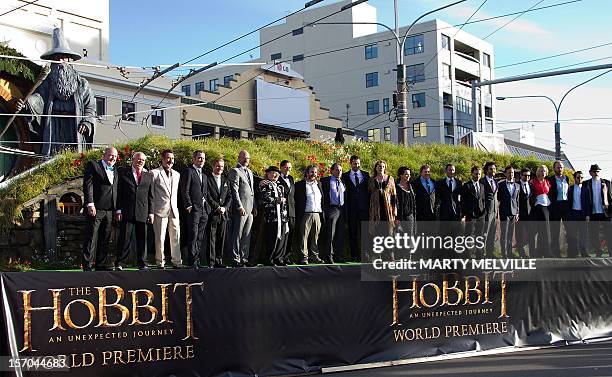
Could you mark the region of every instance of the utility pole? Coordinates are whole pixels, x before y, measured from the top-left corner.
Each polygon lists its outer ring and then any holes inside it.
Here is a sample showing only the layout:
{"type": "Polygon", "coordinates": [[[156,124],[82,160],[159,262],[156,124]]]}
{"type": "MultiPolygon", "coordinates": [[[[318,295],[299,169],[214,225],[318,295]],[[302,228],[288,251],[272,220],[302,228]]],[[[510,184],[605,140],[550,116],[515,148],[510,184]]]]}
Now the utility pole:
{"type": "Polygon", "coordinates": [[[347,103],[346,106],[346,127],[348,130],[349,126],[349,114],[350,104],[347,103]]]}

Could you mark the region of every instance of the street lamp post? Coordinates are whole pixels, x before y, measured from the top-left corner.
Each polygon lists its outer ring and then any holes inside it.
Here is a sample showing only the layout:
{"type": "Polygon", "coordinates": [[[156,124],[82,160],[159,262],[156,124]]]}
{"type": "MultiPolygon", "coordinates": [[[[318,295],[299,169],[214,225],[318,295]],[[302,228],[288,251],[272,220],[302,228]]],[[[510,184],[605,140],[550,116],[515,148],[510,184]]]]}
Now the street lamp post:
{"type": "Polygon", "coordinates": [[[397,45],[396,50],[397,80],[397,110],[398,132],[398,143],[407,147],[408,141],[408,108],[407,104],[408,96],[408,88],[406,80],[406,67],[404,63],[404,58],[403,54],[404,46],[410,32],[415,24],[420,20],[426,16],[433,13],[466,1],[468,0],[460,0],[435,9],[425,13],[420,16],[410,25],[401,40],[399,34],[397,8],[396,2],[394,8],[396,19],[396,30],[382,23],[376,22],[318,22],[310,24],[307,26],[324,25],[359,24],[364,24],[377,25],[385,28],[392,33],[397,45]]]}
{"type": "Polygon", "coordinates": [[[496,99],[502,101],[506,99],[536,98],[544,98],[548,100],[553,104],[555,110],[556,118],[554,127],[555,135],[555,160],[561,160],[561,147],[560,124],[559,119],[560,109],[564,101],[570,92],[577,88],[610,72],[612,70],[608,70],[591,78],[573,87],[566,92],[562,97],[557,105],[554,100],[547,96],[543,95],[536,95],[514,96],[496,97],[496,99]]]}

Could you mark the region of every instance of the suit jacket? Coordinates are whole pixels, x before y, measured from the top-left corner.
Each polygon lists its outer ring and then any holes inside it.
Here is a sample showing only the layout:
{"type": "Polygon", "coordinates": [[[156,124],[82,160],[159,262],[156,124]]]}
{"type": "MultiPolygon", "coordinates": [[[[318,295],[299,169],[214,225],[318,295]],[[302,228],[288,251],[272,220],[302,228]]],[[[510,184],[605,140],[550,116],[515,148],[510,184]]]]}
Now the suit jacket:
{"type": "Polygon", "coordinates": [[[519,196],[519,220],[526,221],[530,220],[530,216],[532,207],[531,202],[531,198],[533,191],[533,189],[528,181],[527,184],[529,187],[529,195],[524,189],[522,180],[519,184],[520,189],[519,196]]]}
{"type": "MultiPolygon", "coordinates": [[[[306,182],[304,179],[296,183],[295,190],[296,219],[296,225],[300,222],[302,217],[304,216],[306,204],[306,182]]],[[[317,181],[317,185],[323,196],[323,191],[322,186],[320,181],[317,181]]],[[[320,204],[323,206],[323,203],[320,204]]],[[[323,220],[323,217],[320,219],[323,220]]]]}
{"type": "Polygon", "coordinates": [[[504,217],[515,216],[519,214],[519,207],[520,185],[515,182],[509,182],[506,180],[499,182],[498,185],[497,198],[499,202],[499,211],[500,217],[504,217]],[[511,197],[508,190],[508,186],[514,185],[514,191],[511,197]]]}
{"type": "MultiPolygon", "coordinates": [[[[558,192],[557,184],[555,175],[551,176],[545,178],[550,182],[550,189],[548,195],[551,202],[551,205],[556,202],[557,202],[558,192]]],[[[564,175],[563,177],[564,181],[568,183],[568,187],[571,186],[569,182],[569,181],[568,177],[564,175]]],[[[568,198],[569,201],[569,196],[568,198]]],[[[568,194],[569,195],[569,191],[568,194]]]]}
{"type": "Polygon", "coordinates": [[[153,178],[152,174],[143,169],[140,183],[137,182],[133,173],[132,166],[118,170],[118,183],[117,210],[121,211],[122,217],[125,221],[131,221],[146,222],[153,198],[151,188],[153,178]]]}
{"type": "Polygon", "coordinates": [[[170,170],[171,174],[169,178],[161,165],[160,167],[150,171],[153,177],[151,189],[153,199],[150,212],[160,217],[169,217],[170,213],[172,213],[174,217],[179,218],[178,204],[178,192],[180,180],[180,173],[172,169],[170,170]]]}
{"type": "Polygon", "coordinates": [[[345,203],[348,215],[350,216],[356,216],[360,219],[365,220],[369,219],[369,209],[370,195],[368,191],[367,184],[370,177],[368,172],[361,171],[363,178],[356,187],[351,177],[352,173],[352,169],[342,174],[341,178],[345,185],[345,203]]]}
{"type": "Polygon", "coordinates": [[[497,218],[498,209],[498,205],[496,196],[499,189],[499,183],[495,180],[496,186],[495,188],[490,185],[487,177],[485,175],[480,181],[483,185],[485,189],[484,193],[485,209],[485,215],[486,219],[491,220],[497,218]]]}
{"type": "Polygon", "coordinates": [[[228,179],[225,176],[221,175],[221,190],[219,191],[214,177],[210,175],[207,180],[208,181],[207,200],[211,209],[211,220],[219,222],[229,219],[229,212],[231,209],[231,191],[228,179]],[[217,211],[219,207],[224,207],[227,211],[222,215],[217,211]]]}
{"type": "Polygon", "coordinates": [[[242,167],[238,166],[228,171],[228,178],[231,190],[233,212],[235,215],[239,214],[239,209],[242,207],[247,214],[252,213],[255,205],[255,183],[252,171],[248,167],[246,173],[242,167]]]}
{"type": "Polygon", "coordinates": [[[612,195],[610,181],[600,178],[602,186],[602,190],[598,193],[593,191],[593,179],[590,179],[583,182],[582,187],[582,206],[585,216],[591,216],[593,212],[593,199],[594,195],[600,195],[602,205],[604,212],[608,217],[612,217],[612,195]],[[608,206],[604,205],[604,189],[603,191],[604,184],[607,188],[607,196],[608,206]]]}
{"type": "Polygon", "coordinates": [[[92,202],[97,210],[116,210],[117,194],[118,175],[116,167],[113,172],[114,178],[111,184],[101,160],[97,162],[88,162],[85,168],[83,183],[83,190],[85,199],[84,204],[85,206],[92,202]]]}
{"type": "Polygon", "coordinates": [[[462,215],[465,216],[467,220],[481,219],[485,213],[485,188],[482,182],[478,182],[480,193],[478,196],[472,180],[470,180],[462,185],[461,204],[462,215]]]}
{"type": "MultiPolygon", "coordinates": [[[[330,186],[331,180],[331,176],[326,176],[321,179],[321,183],[323,200],[323,211],[325,212],[329,210],[331,205],[331,200],[330,193],[331,189],[330,186]]],[[[344,202],[346,205],[346,186],[345,184],[344,197],[344,202]]],[[[341,181],[343,185],[344,183],[341,178],[340,181],[341,181]]]]}
{"type": "Polygon", "coordinates": [[[287,202],[288,217],[292,218],[296,218],[295,207],[295,182],[293,177],[290,175],[286,178],[291,182],[289,186],[282,177],[279,177],[278,182],[280,184],[283,186],[286,194],[287,202]]]}
{"type": "Polygon", "coordinates": [[[435,182],[434,184],[434,191],[429,194],[421,181],[420,177],[419,177],[411,183],[415,193],[416,205],[416,221],[431,221],[436,220],[437,216],[436,201],[436,197],[435,182]]]}
{"type": "Polygon", "coordinates": [[[201,180],[198,172],[193,166],[189,166],[181,173],[180,178],[179,189],[181,197],[182,209],[186,210],[187,208],[192,207],[207,214],[211,211],[209,205],[206,201],[208,194],[208,185],[207,176],[202,170],[201,175],[201,180]]]}
{"type": "Polygon", "coordinates": [[[462,182],[455,178],[455,187],[453,191],[451,191],[447,183],[447,178],[445,177],[435,183],[437,197],[439,212],[439,219],[442,221],[447,221],[460,220],[461,216],[460,199],[462,188],[462,182]]]}

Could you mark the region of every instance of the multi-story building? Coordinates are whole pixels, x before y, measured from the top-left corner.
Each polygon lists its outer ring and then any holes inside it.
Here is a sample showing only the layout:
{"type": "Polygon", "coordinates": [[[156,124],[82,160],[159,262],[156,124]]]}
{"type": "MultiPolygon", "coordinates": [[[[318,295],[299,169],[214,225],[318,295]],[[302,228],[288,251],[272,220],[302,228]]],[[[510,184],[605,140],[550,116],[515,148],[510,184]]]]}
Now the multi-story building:
{"type": "MultiPolygon", "coordinates": [[[[41,0],[35,2],[20,0],[6,0],[1,7],[2,11],[16,10],[0,18],[0,42],[15,49],[23,55],[36,61],[44,53],[52,48],[51,39],[54,28],[58,27],[62,29],[65,38],[72,50],[84,57],[76,63],[87,64],[74,66],[81,75],[89,81],[96,103],[97,115],[101,116],[97,125],[94,141],[96,145],[106,145],[144,136],[150,133],[163,134],[174,139],[180,137],[180,111],[176,108],[165,110],[155,110],[159,108],[177,107],[182,93],[178,91],[167,93],[172,83],[170,79],[161,76],[150,84],[134,98],[134,94],[145,77],[150,76],[152,72],[132,69],[121,72],[115,68],[102,68],[108,64],[109,56],[109,0],[87,0],[75,1],[41,0]]],[[[7,133],[2,141],[8,143],[15,140],[8,140],[12,135],[7,133]]]]}
{"type": "MultiPolygon", "coordinates": [[[[325,19],[320,24],[310,25],[317,20],[338,10],[352,1],[348,0],[316,8],[306,10],[286,18],[284,23],[268,27],[260,31],[260,60],[271,62],[290,62],[293,69],[302,75],[307,83],[313,86],[323,105],[329,108],[332,116],[342,118],[348,127],[357,131],[367,131],[370,140],[397,142],[397,122],[390,121],[389,113],[393,110],[393,94],[397,87],[396,67],[398,46],[390,31],[378,32],[376,24],[363,24],[377,22],[376,10],[373,6],[363,3],[325,19]]],[[[408,97],[409,123],[409,142],[443,142],[456,145],[462,136],[473,129],[470,80],[491,80],[494,76],[494,54],[492,45],[470,34],[439,20],[433,20],[414,25],[402,51],[410,85],[408,97]]],[[[478,131],[495,132],[494,111],[491,91],[488,86],[482,93],[478,92],[480,112],[484,117],[478,131]]],[[[200,77],[200,87],[207,88],[226,79],[212,71],[200,77]]],[[[400,37],[406,33],[407,27],[401,27],[400,37]]]]}

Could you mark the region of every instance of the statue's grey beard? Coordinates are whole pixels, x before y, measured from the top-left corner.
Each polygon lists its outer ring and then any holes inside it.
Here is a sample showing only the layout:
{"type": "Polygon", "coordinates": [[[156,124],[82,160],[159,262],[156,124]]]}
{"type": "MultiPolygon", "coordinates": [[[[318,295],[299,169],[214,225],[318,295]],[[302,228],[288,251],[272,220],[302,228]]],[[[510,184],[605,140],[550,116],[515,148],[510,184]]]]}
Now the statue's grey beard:
{"type": "Polygon", "coordinates": [[[56,64],[52,64],[50,76],[52,87],[56,97],[62,99],[66,99],[74,94],[78,87],[78,74],[69,64],[61,63],[56,64]]]}

